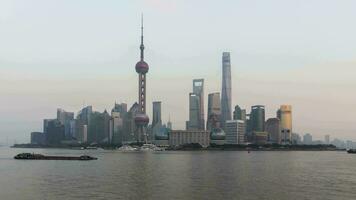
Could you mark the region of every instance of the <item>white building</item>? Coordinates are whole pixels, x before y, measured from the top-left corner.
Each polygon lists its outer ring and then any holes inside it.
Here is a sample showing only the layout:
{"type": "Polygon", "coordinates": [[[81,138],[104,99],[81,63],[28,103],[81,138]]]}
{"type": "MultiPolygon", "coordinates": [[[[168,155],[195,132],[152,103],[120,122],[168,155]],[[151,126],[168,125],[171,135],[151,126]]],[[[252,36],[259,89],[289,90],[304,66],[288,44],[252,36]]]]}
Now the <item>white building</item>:
{"type": "Polygon", "coordinates": [[[204,147],[208,147],[210,143],[210,135],[208,131],[200,130],[172,130],[169,135],[169,145],[172,146],[177,146],[185,144],[198,143],[202,146],[204,147]]]}
{"type": "Polygon", "coordinates": [[[245,139],[246,125],[244,121],[242,120],[228,120],[225,125],[226,141],[227,144],[241,144],[245,143],[245,139]]]}

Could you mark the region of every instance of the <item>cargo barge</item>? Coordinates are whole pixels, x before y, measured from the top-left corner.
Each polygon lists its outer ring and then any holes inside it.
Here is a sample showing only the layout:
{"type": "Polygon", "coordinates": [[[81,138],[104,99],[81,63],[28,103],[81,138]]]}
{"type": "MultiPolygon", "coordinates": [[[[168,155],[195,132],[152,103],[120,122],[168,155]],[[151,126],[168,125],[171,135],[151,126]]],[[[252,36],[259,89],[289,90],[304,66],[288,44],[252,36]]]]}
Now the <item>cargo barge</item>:
{"type": "Polygon", "coordinates": [[[69,156],[46,156],[41,154],[27,153],[22,153],[15,156],[14,159],[27,160],[77,160],[82,161],[93,160],[97,160],[97,158],[86,155],[78,156],[79,157],[69,156]]]}

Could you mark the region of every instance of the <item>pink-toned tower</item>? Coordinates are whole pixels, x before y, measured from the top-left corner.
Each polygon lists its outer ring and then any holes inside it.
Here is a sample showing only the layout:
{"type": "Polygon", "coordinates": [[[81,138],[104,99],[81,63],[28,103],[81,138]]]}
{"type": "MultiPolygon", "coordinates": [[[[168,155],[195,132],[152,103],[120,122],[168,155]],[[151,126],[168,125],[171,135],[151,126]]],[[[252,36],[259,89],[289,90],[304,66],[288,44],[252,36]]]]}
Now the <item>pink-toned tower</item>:
{"type": "Polygon", "coordinates": [[[139,111],[136,115],[135,118],[135,122],[137,129],[137,139],[140,143],[143,139],[146,144],[147,142],[147,133],[146,129],[149,122],[149,118],[146,114],[146,73],[148,72],[149,68],[148,64],[144,61],[144,54],[143,33],[143,16],[141,19],[141,35],[140,56],[140,61],[136,64],[135,68],[137,73],[138,73],[139,79],[138,77],[139,84],[138,82],[139,90],[138,94],[139,96],[139,111]]]}

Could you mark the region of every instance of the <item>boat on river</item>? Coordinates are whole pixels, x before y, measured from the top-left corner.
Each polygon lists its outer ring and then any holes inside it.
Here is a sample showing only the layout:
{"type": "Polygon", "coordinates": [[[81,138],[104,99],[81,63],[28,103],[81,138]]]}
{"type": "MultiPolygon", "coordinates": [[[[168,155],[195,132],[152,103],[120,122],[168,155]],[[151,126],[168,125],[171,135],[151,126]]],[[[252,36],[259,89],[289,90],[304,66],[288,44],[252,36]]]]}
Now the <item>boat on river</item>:
{"type": "Polygon", "coordinates": [[[159,147],[155,146],[157,145],[151,144],[142,144],[144,145],[140,147],[140,151],[163,151],[163,149],[159,147]]]}
{"type": "Polygon", "coordinates": [[[354,154],[356,154],[356,149],[351,149],[347,150],[347,153],[354,154]]]}
{"type": "Polygon", "coordinates": [[[97,158],[96,157],[92,157],[87,155],[77,156],[78,157],[72,156],[46,156],[41,154],[27,153],[20,153],[14,157],[14,159],[25,160],[77,160],[82,161],[93,160],[97,160],[97,158]]]}
{"type": "Polygon", "coordinates": [[[124,145],[119,148],[117,149],[121,152],[136,152],[140,150],[136,147],[133,147],[129,145],[124,145]]]}

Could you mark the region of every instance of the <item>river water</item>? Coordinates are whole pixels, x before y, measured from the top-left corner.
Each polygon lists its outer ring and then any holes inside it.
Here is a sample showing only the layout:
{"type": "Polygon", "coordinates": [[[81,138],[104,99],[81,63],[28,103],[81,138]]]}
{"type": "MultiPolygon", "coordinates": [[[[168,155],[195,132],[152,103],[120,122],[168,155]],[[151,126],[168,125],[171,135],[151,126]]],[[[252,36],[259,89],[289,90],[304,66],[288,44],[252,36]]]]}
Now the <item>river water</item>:
{"type": "Polygon", "coordinates": [[[16,200],[27,199],[150,199],[236,199],[305,200],[309,199],[318,200],[329,200],[356,199],[356,155],[348,154],[344,152],[294,152],[290,151],[282,152],[260,152],[220,151],[177,151],[134,153],[127,153],[105,150],[75,150],[53,149],[22,149],[0,148],[0,200],[12,199],[16,200]],[[32,152],[50,155],[79,155],[86,154],[98,157],[98,160],[90,161],[48,161],[14,160],[12,156],[22,152],[32,152]]]}

